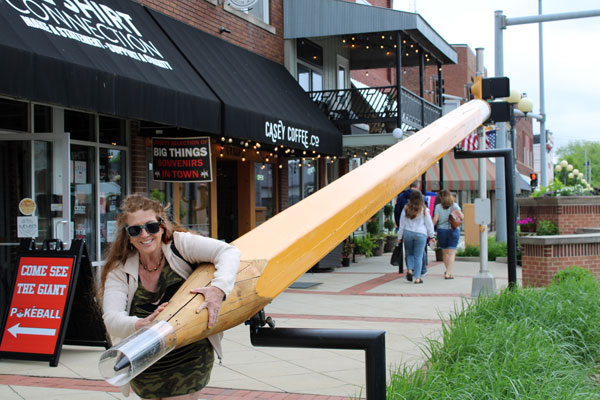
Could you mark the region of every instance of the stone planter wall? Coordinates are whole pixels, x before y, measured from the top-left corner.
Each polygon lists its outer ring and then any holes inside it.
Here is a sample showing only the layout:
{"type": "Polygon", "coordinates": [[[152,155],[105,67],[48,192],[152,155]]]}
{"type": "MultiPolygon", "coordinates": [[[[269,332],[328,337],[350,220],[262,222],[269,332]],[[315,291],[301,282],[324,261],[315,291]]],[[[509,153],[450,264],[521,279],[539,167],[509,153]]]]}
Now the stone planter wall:
{"type": "Polygon", "coordinates": [[[528,236],[520,238],[522,254],[522,281],[524,287],[531,286],[540,287],[549,285],[555,274],[559,271],[575,265],[590,270],[595,277],[600,281],[600,233],[587,233],[583,234],[548,236],[528,236]]]}
{"type": "Polygon", "coordinates": [[[517,198],[517,203],[519,207],[519,219],[523,219],[529,217],[535,221],[548,220],[557,225],[561,235],[567,235],[575,233],[578,228],[595,228],[600,227],[600,196],[560,196],[556,197],[530,198],[517,198]]]}

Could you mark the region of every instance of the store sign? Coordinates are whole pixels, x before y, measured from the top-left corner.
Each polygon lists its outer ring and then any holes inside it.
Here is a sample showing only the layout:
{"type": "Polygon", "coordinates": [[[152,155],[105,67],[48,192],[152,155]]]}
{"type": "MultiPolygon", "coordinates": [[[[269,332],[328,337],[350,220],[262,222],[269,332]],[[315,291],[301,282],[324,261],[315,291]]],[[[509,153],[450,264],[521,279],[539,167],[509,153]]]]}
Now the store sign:
{"type": "Polygon", "coordinates": [[[210,140],[208,137],[197,137],[195,138],[153,138],[152,143],[153,165],[153,177],[155,181],[178,182],[212,182],[210,140]]]}
{"type": "Polygon", "coordinates": [[[285,126],[281,119],[276,122],[266,121],[265,124],[265,135],[268,140],[275,144],[277,143],[281,144],[284,143],[288,146],[292,144],[301,144],[305,149],[314,148],[314,149],[319,148],[320,136],[311,134],[308,130],[299,128],[292,126],[285,126]]]}
{"type": "Polygon", "coordinates": [[[102,3],[89,0],[84,1],[72,0],[5,0],[4,3],[9,6],[16,12],[15,17],[20,18],[26,26],[32,29],[38,29],[57,36],[72,40],[141,62],[155,65],[160,68],[171,70],[173,69],[167,60],[165,60],[159,49],[149,40],[147,40],[136,26],[134,19],[128,14],[112,8],[102,3]]]}
{"type": "Polygon", "coordinates": [[[17,238],[37,238],[39,234],[38,229],[38,216],[17,216],[17,238]]]}
{"type": "Polygon", "coordinates": [[[0,352],[30,353],[52,355],[55,350],[65,310],[74,261],[72,257],[59,258],[51,257],[21,257],[11,300],[0,346],[0,352]]]}

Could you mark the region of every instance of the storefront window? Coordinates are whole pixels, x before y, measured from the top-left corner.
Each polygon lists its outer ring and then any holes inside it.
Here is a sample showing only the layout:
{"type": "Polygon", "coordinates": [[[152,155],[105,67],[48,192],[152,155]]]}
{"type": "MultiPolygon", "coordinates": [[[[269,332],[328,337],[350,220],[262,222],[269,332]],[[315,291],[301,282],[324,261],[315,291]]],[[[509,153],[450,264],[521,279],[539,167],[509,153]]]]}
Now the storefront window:
{"type": "Polygon", "coordinates": [[[293,160],[288,160],[288,205],[290,206],[298,202],[316,191],[317,185],[317,174],[316,163],[307,161],[293,160]]]}
{"type": "Polygon", "coordinates": [[[71,198],[72,224],[74,235],[74,239],[82,239],[86,241],[89,254],[91,260],[95,260],[97,255],[96,246],[97,231],[96,226],[96,199],[95,174],[95,152],[93,147],[77,145],[71,145],[71,198]]]}
{"type": "Polygon", "coordinates": [[[104,259],[109,247],[116,237],[117,224],[116,220],[119,210],[120,205],[124,199],[126,184],[126,155],[125,151],[107,148],[99,148],[99,178],[100,176],[99,189],[100,219],[100,239],[101,253],[104,259]]]}
{"type": "Polygon", "coordinates": [[[16,101],[0,98],[0,130],[28,132],[28,103],[16,101]]]}
{"type": "Polygon", "coordinates": [[[316,186],[316,167],[315,163],[309,164],[303,166],[302,171],[302,178],[303,198],[305,198],[316,191],[317,187],[316,186]]]}
{"type": "Polygon", "coordinates": [[[273,164],[254,162],[255,188],[255,207],[256,227],[274,215],[274,195],[275,197],[273,181],[273,164]]]}
{"type": "Polygon", "coordinates": [[[55,197],[52,183],[54,171],[53,172],[52,143],[43,141],[34,141],[34,181],[36,208],[36,213],[38,217],[38,234],[37,241],[42,242],[45,240],[54,238],[54,227],[62,215],[56,208],[56,204],[63,202],[55,197]]]}
{"type": "Polygon", "coordinates": [[[208,237],[210,236],[210,188],[209,183],[181,183],[180,186],[180,223],[187,228],[208,237]]]}
{"type": "Polygon", "coordinates": [[[64,114],[65,124],[65,132],[70,132],[70,140],[91,141],[95,141],[95,118],[93,114],[86,113],[69,110],[65,110],[64,114]]]}
{"type": "Polygon", "coordinates": [[[99,142],[108,144],[117,145],[126,145],[126,121],[122,119],[100,116],[99,119],[99,142]]]}
{"type": "Polygon", "coordinates": [[[35,104],[34,107],[34,133],[43,133],[52,132],[52,108],[48,106],[40,105],[35,104]]]}

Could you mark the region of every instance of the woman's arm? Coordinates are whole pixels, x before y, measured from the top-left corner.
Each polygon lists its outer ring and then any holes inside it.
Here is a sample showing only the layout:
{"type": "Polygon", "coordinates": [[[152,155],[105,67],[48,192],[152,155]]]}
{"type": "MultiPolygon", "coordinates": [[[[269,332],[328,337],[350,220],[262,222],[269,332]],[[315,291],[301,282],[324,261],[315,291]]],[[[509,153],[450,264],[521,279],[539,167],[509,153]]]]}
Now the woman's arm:
{"type": "Polygon", "coordinates": [[[105,285],[104,293],[102,301],[103,316],[103,320],[109,335],[121,338],[126,337],[135,332],[136,328],[135,324],[140,318],[129,315],[128,304],[128,290],[127,275],[122,269],[115,269],[108,274],[105,285]]]}
{"type": "Polygon", "coordinates": [[[214,276],[210,285],[221,289],[226,296],[230,294],[234,285],[240,262],[240,251],[234,246],[222,241],[186,232],[182,233],[177,232],[175,236],[177,239],[175,245],[185,260],[191,263],[211,262],[215,267],[214,276]]]}
{"type": "Polygon", "coordinates": [[[400,219],[398,230],[398,240],[401,241],[403,237],[403,233],[406,223],[406,219],[405,210],[403,209],[401,214],[400,219]]]}

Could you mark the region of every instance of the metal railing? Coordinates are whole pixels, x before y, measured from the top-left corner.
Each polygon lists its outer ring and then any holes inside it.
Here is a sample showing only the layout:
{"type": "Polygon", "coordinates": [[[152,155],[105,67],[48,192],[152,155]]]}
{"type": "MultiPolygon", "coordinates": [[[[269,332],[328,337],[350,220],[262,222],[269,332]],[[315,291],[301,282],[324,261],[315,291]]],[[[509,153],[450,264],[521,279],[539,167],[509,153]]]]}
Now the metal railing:
{"type": "MultiPolygon", "coordinates": [[[[385,125],[397,122],[398,110],[398,93],[397,86],[384,86],[380,87],[356,88],[348,89],[315,91],[307,92],[311,98],[336,126],[343,130],[353,124],[365,123],[370,125],[370,130],[373,134],[377,126],[381,128],[385,125]]],[[[402,87],[401,98],[402,122],[418,130],[426,126],[443,115],[441,108],[429,102],[406,89],[402,87]]]]}

